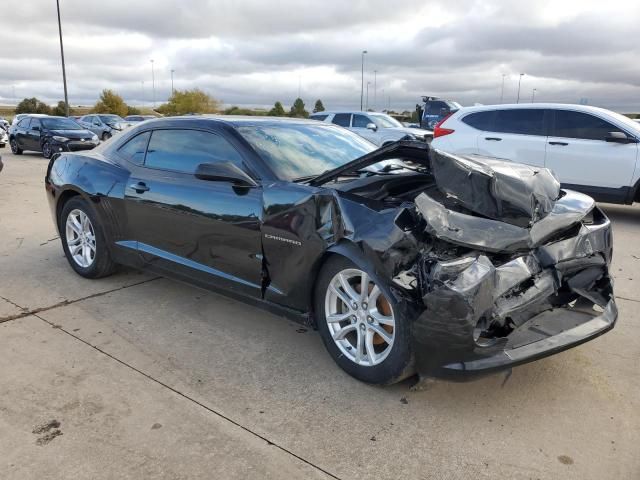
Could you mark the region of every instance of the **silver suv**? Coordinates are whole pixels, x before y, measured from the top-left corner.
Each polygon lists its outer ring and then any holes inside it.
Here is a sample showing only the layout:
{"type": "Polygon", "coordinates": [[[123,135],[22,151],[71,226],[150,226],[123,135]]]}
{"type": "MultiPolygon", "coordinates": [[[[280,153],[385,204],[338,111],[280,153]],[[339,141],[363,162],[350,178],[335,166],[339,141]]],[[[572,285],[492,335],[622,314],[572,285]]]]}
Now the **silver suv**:
{"type": "Polygon", "coordinates": [[[309,118],[335,124],[346,128],[360,135],[378,146],[382,146],[401,139],[408,136],[413,139],[424,141],[430,143],[433,137],[433,131],[416,128],[409,128],[404,126],[398,121],[387,114],[375,112],[363,112],[359,111],[353,112],[345,111],[325,112],[312,113],[309,118]]]}

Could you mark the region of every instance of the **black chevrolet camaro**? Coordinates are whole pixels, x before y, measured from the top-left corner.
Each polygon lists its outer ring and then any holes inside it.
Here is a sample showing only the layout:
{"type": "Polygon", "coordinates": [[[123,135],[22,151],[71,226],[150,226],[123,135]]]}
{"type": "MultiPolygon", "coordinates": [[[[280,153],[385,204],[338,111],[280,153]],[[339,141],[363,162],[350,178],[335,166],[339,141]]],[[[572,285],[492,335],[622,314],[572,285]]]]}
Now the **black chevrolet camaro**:
{"type": "Polygon", "coordinates": [[[454,156],[435,151],[422,142],[400,141],[379,149],[350,131],[312,121],[284,119],[197,116],[146,121],[90,152],[57,154],[50,162],[44,183],[67,260],[77,273],[90,279],[110,275],[118,264],[149,270],[221,292],[316,326],[330,355],[347,373],[369,383],[392,383],[413,374],[455,378],[507,368],[556,353],[589,340],[613,328],[617,315],[608,269],[612,253],[610,222],[589,196],[561,189],[557,180],[549,170],[475,156],[454,156]]]}

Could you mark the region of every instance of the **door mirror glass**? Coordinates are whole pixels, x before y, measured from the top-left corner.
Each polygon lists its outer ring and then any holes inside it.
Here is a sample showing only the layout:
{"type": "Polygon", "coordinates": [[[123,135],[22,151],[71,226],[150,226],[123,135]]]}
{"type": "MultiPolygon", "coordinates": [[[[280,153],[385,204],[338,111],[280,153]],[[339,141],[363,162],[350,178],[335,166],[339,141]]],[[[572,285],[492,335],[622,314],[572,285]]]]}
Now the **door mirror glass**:
{"type": "Polygon", "coordinates": [[[610,132],[606,135],[605,140],[606,142],[619,143],[631,143],[633,140],[628,137],[625,133],[617,131],[613,131],[615,132],[610,132]]]}
{"type": "Polygon", "coordinates": [[[366,126],[366,128],[372,130],[372,131],[376,131],[378,127],[373,123],[368,123],[366,126]]]}
{"type": "Polygon", "coordinates": [[[195,172],[196,178],[203,180],[228,182],[240,186],[252,187],[257,185],[253,179],[237,166],[230,162],[220,162],[218,163],[206,163],[198,165],[195,172]]]}

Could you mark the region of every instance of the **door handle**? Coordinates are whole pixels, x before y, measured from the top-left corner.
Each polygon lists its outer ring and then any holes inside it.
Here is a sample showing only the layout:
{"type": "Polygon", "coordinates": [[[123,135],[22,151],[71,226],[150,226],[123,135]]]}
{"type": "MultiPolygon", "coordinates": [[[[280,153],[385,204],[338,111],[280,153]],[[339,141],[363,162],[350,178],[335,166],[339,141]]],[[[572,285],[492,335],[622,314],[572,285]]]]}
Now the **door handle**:
{"type": "Polygon", "coordinates": [[[130,187],[138,193],[142,193],[151,189],[143,182],[138,182],[138,183],[130,185],[130,187]]]}
{"type": "Polygon", "coordinates": [[[551,145],[566,146],[569,144],[566,142],[562,142],[550,141],[549,144],[551,145]]]}
{"type": "Polygon", "coordinates": [[[485,140],[492,141],[500,141],[503,139],[496,137],[485,137],[485,140]]]}

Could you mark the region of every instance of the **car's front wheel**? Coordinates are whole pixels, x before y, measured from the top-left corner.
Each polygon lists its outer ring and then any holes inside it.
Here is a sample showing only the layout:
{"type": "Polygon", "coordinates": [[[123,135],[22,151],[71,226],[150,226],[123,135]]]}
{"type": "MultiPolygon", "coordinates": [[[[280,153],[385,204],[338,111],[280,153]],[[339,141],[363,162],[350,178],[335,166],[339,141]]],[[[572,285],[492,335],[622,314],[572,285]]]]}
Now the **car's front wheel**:
{"type": "Polygon", "coordinates": [[[114,271],[116,266],[110,257],[101,227],[95,214],[89,207],[88,203],[80,197],[76,196],[67,201],[62,209],[60,221],[60,231],[64,252],[71,267],[80,275],[87,278],[98,278],[110,275],[114,271]]]}
{"type": "Polygon", "coordinates": [[[14,137],[10,141],[11,150],[13,154],[17,155],[21,155],[23,152],[23,150],[19,148],[17,141],[14,137]]]}
{"type": "Polygon", "coordinates": [[[375,384],[389,384],[399,381],[412,373],[412,357],[408,319],[400,317],[401,308],[384,285],[378,285],[367,270],[357,266],[346,258],[337,255],[331,257],[324,265],[319,275],[315,293],[315,309],[319,331],[326,347],[336,363],[349,374],[362,381],[375,384]]]}
{"type": "Polygon", "coordinates": [[[52,149],[51,145],[49,141],[45,141],[43,145],[42,146],[42,153],[44,158],[49,159],[51,158],[53,152],[52,149]]]}
{"type": "Polygon", "coordinates": [[[102,135],[102,141],[105,141],[109,139],[112,135],[108,132],[104,132],[102,135]]]}

